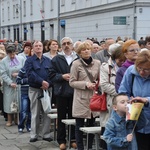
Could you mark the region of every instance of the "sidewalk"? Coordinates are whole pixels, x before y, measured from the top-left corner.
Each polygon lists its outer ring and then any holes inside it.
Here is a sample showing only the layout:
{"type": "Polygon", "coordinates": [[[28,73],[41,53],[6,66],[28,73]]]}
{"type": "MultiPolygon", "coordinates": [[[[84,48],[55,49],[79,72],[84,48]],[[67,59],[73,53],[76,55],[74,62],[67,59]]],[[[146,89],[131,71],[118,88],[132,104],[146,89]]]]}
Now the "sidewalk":
{"type": "Polygon", "coordinates": [[[18,131],[17,126],[13,124],[11,127],[7,127],[5,126],[6,122],[4,120],[3,116],[0,116],[0,150],[59,150],[59,147],[57,146],[53,142],[49,142],[45,141],[39,139],[37,142],[31,143],[29,142],[30,138],[30,133],[25,130],[24,133],[18,133],[18,131]]]}

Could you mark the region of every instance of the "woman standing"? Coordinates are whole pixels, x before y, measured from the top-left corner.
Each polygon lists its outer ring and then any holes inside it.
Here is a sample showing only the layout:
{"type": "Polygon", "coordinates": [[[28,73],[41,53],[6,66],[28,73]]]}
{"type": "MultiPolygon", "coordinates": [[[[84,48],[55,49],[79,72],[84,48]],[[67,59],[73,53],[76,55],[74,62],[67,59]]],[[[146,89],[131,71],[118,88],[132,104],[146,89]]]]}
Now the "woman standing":
{"type": "MultiPolygon", "coordinates": [[[[125,60],[124,55],[122,53],[122,48],[120,44],[116,43],[115,43],[111,45],[110,44],[108,52],[111,56],[108,61],[107,63],[103,63],[101,66],[100,71],[100,84],[102,92],[105,92],[107,95],[107,99],[106,97],[107,103],[107,111],[100,112],[100,122],[102,129],[102,131],[101,133],[102,135],[105,129],[106,122],[110,116],[112,111],[112,101],[113,97],[117,94],[115,88],[115,83],[116,73],[119,68],[123,63],[125,60]]],[[[106,143],[102,141],[101,140],[101,144],[102,148],[106,149],[106,143]]]]}
{"type": "MultiPolygon", "coordinates": [[[[7,113],[8,121],[6,124],[6,126],[10,126],[12,125],[13,113],[11,111],[10,106],[13,100],[13,96],[15,92],[19,92],[15,89],[17,89],[16,78],[20,69],[22,68],[24,64],[24,60],[22,56],[17,56],[15,52],[16,50],[15,46],[13,45],[8,45],[6,49],[7,56],[1,60],[0,65],[1,76],[3,80],[3,85],[4,103],[4,112],[6,112],[7,113]]],[[[17,118],[14,118],[14,121],[16,125],[17,123],[17,118]]],[[[15,97],[16,99],[16,96],[15,97]]]]}
{"type": "Polygon", "coordinates": [[[142,129],[137,131],[136,136],[138,146],[138,150],[150,150],[150,141],[149,143],[150,135],[150,94],[150,55],[150,51],[141,51],[143,52],[139,53],[134,65],[131,66],[127,69],[125,74],[123,78],[120,86],[118,92],[121,93],[126,93],[130,98],[131,96],[134,97],[130,99],[133,101],[137,101],[145,103],[145,107],[144,105],[142,112],[143,111],[148,121],[149,121],[146,126],[142,129]]]}
{"type": "Polygon", "coordinates": [[[55,56],[56,56],[58,51],[59,45],[57,40],[50,40],[47,45],[47,47],[49,50],[49,51],[43,54],[45,56],[51,59],[55,56]]]}
{"type": "MultiPolygon", "coordinates": [[[[58,51],[59,45],[58,41],[53,39],[49,41],[47,45],[47,46],[49,50],[49,51],[43,54],[45,56],[51,59],[56,56],[58,51]]],[[[52,101],[51,102],[53,107],[55,107],[56,103],[56,101],[53,89],[52,87],[52,101]]]]}
{"type": "MultiPolygon", "coordinates": [[[[94,118],[96,117],[97,113],[91,112],[90,107],[89,109],[90,98],[92,97],[96,84],[97,80],[99,77],[100,63],[99,61],[92,58],[91,55],[92,46],[88,43],[86,42],[84,42],[80,44],[76,52],[77,52],[80,57],[81,58],[73,62],[71,69],[70,76],[70,82],[69,80],[70,86],[74,88],[73,108],[72,113],[73,111],[73,117],[75,117],[76,123],[75,130],[75,134],[77,145],[77,149],[80,150],[84,150],[83,139],[83,132],[79,130],[79,128],[84,126],[84,120],[87,119],[87,126],[94,126],[95,119],[94,118]],[[86,73],[85,69],[88,71],[92,78],[92,82],[86,73]]],[[[90,134],[89,137],[89,144],[88,142],[89,148],[92,148],[92,145],[94,136],[90,134]]]]}
{"type": "Polygon", "coordinates": [[[116,91],[118,92],[119,87],[122,80],[124,74],[126,70],[129,66],[133,65],[135,61],[140,50],[140,48],[137,41],[136,41],[132,39],[131,40],[127,40],[123,45],[122,48],[122,52],[123,52],[126,59],[126,60],[123,64],[118,70],[116,75],[115,84],[116,91]]]}

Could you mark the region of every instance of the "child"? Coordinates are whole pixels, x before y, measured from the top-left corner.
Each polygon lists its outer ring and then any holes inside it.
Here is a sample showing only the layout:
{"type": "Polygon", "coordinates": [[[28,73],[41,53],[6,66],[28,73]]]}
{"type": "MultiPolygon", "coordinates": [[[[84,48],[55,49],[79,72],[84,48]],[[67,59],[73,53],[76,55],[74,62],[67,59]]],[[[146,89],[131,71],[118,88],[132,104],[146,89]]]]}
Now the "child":
{"type": "MultiPolygon", "coordinates": [[[[107,121],[104,134],[103,135],[104,140],[106,141],[108,150],[138,150],[137,146],[136,139],[134,132],[132,133],[135,123],[135,121],[126,121],[126,107],[127,103],[129,100],[127,95],[123,94],[117,94],[119,95],[115,96],[112,102],[113,104],[113,111],[111,115],[111,118],[107,121]]],[[[141,115],[138,121],[136,128],[138,128],[139,129],[144,127],[146,123],[146,120],[142,112],[141,115]]]]}

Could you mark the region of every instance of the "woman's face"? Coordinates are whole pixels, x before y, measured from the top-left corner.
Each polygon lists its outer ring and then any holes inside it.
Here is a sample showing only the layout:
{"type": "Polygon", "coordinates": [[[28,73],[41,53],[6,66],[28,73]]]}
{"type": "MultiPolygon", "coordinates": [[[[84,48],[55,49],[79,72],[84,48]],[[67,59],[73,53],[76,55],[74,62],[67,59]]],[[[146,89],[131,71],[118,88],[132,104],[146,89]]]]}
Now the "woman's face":
{"type": "Polygon", "coordinates": [[[31,47],[30,46],[26,46],[24,49],[24,53],[29,55],[30,51],[31,51],[31,47]]]}
{"type": "Polygon", "coordinates": [[[82,50],[81,50],[80,54],[81,58],[86,59],[90,58],[91,54],[91,49],[87,48],[82,50]]]}
{"type": "Polygon", "coordinates": [[[138,44],[138,43],[134,44],[131,44],[128,48],[127,52],[125,54],[125,58],[126,56],[127,60],[132,61],[134,62],[137,58],[137,56],[140,50],[140,48],[138,44]]]}
{"type": "Polygon", "coordinates": [[[149,76],[150,76],[150,64],[148,63],[142,63],[144,64],[139,64],[136,68],[138,72],[141,77],[146,78],[149,76]]]}
{"type": "Polygon", "coordinates": [[[16,54],[17,53],[13,52],[11,53],[7,53],[7,55],[8,55],[10,59],[14,59],[16,54]]]}
{"type": "Polygon", "coordinates": [[[54,41],[52,41],[51,46],[50,44],[49,49],[53,51],[57,51],[58,49],[58,43],[54,41]]]}
{"type": "Polygon", "coordinates": [[[115,58],[115,61],[118,67],[121,67],[124,62],[124,59],[117,58],[116,60],[115,58]]]}

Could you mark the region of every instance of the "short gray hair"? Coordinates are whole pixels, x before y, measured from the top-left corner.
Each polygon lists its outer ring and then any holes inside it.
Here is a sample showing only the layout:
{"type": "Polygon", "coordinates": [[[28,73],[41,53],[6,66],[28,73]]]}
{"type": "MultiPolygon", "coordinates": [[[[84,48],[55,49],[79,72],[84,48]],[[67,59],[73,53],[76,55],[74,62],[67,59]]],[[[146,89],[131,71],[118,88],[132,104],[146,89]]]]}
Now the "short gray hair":
{"type": "Polygon", "coordinates": [[[63,41],[64,40],[69,40],[73,45],[73,40],[69,37],[65,37],[61,39],[61,46],[63,41]]]}

